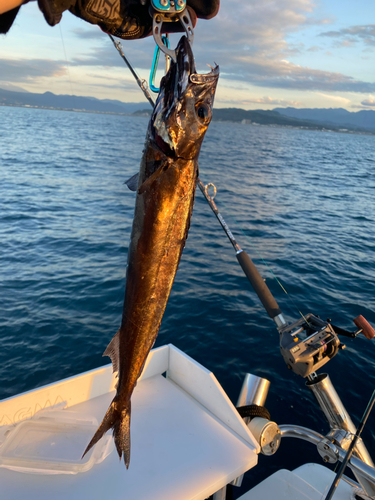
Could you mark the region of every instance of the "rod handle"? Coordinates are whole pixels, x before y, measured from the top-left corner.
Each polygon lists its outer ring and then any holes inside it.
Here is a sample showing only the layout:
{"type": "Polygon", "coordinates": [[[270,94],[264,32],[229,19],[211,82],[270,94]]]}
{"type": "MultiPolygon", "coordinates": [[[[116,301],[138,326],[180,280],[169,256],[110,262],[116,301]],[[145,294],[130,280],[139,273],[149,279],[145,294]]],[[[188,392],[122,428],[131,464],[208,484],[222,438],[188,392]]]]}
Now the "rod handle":
{"type": "Polygon", "coordinates": [[[254,290],[257,294],[269,316],[272,319],[281,314],[281,311],[276,301],[262,277],[254,264],[251,259],[246,252],[242,250],[237,254],[237,259],[254,290]]]}

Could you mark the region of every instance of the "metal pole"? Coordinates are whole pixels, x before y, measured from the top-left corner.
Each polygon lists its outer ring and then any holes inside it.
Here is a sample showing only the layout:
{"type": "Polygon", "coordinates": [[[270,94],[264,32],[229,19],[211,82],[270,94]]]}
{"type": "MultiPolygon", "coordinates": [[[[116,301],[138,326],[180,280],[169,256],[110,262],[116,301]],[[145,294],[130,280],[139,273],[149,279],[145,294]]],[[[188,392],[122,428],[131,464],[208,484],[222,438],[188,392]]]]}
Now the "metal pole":
{"type": "Polygon", "coordinates": [[[335,479],[331,486],[326,497],[326,500],[331,500],[337,487],[345,469],[355,448],[357,442],[362,432],[367,420],[370,413],[375,402],[375,391],[374,391],[365,411],[356,433],[353,440],[350,445],[347,453],[338,471],[335,479]]]}
{"type": "MultiPolygon", "coordinates": [[[[332,429],[341,429],[355,436],[357,430],[334,387],[328,374],[320,374],[311,381],[306,382],[306,385],[313,393],[331,428],[332,429]]],[[[374,464],[370,455],[362,441],[357,443],[354,455],[361,459],[364,462],[374,468],[374,464]]]]}
{"type": "MultiPolygon", "coordinates": [[[[300,426],[285,424],[280,424],[281,438],[295,438],[317,445],[326,437],[310,429],[300,426]]],[[[357,478],[359,475],[373,485],[375,484],[375,469],[365,463],[357,457],[352,456],[348,464],[348,465],[357,478]]],[[[338,452],[338,458],[340,461],[344,460],[347,452],[338,446],[337,448],[338,452]]]]}
{"type": "MultiPolygon", "coordinates": [[[[346,410],[331,381],[329,375],[325,374],[321,374],[306,383],[306,386],[312,391],[332,430],[341,429],[352,435],[356,435],[357,430],[349,415],[346,410]]],[[[370,455],[363,441],[357,438],[353,447],[352,453],[366,464],[374,468],[374,464],[370,455]]],[[[371,483],[360,474],[353,471],[358,481],[369,496],[375,496],[375,484],[371,483]]],[[[349,446],[352,446],[353,440],[349,446]]]]}

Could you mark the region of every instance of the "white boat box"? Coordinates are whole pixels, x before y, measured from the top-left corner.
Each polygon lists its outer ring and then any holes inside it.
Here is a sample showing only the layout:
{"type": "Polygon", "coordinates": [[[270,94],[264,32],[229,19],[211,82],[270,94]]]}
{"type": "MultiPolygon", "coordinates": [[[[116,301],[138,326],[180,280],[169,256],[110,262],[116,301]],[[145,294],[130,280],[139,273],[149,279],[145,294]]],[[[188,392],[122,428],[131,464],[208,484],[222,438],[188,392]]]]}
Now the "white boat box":
{"type": "MultiPolygon", "coordinates": [[[[259,446],[213,374],[171,344],[151,351],[132,398],[131,447],[131,458],[129,470],[120,462],[111,440],[112,452],[99,463],[95,463],[89,470],[77,473],[77,467],[70,473],[56,473],[56,467],[36,472],[28,462],[30,469],[12,470],[5,462],[0,468],[0,496],[9,500],[18,500],[22,498],[42,500],[83,500],[123,499],[152,500],[203,500],[249,469],[256,465],[259,446]]],[[[11,430],[13,438],[19,423],[31,418],[41,410],[66,402],[66,412],[73,411],[83,419],[95,418],[100,422],[114,395],[115,378],[112,373],[111,364],[101,368],[4,400],[0,402],[0,434],[3,438],[0,454],[6,443],[6,430],[11,430]]],[[[72,453],[79,459],[83,452],[82,445],[77,438],[77,445],[72,453]]]]}

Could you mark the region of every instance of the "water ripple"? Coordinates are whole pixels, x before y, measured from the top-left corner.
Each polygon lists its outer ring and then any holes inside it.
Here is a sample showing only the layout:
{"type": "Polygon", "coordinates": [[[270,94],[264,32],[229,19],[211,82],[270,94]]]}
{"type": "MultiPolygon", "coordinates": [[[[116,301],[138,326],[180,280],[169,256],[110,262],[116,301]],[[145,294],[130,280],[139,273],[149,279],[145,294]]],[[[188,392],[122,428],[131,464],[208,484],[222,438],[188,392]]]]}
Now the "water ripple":
{"type": "MultiPolygon", "coordinates": [[[[147,119],[17,108],[0,107],[1,208],[0,212],[1,302],[0,399],[98,366],[107,361],[100,356],[120,324],[128,243],[131,229],[135,197],[123,183],[138,170],[147,126],[147,119]]],[[[200,154],[200,173],[203,183],[214,182],[218,187],[217,204],[242,247],[252,256],[288,319],[310,311],[352,330],[352,319],[360,313],[375,324],[375,204],[374,137],[219,123],[211,124],[200,154]],[[273,275],[279,278],[289,295],[280,288],[273,275]]],[[[198,190],[190,232],[156,345],[172,342],[212,370],[235,402],[245,371],[265,376],[272,382],[268,406],[276,421],[307,425],[322,433],[327,424],[303,386],[303,380],[288,371],[279,353],[277,333],[243,275],[230,245],[198,190]]],[[[374,344],[362,338],[346,341],[348,348],[333,359],[327,369],[355,422],[360,418],[375,381],[374,344]]],[[[266,462],[272,467],[294,466],[294,459],[283,452],[266,462]]],[[[261,460],[258,476],[267,467],[261,460]]],[[[372,434],[369,449],[375,451],[372,434]]]]}

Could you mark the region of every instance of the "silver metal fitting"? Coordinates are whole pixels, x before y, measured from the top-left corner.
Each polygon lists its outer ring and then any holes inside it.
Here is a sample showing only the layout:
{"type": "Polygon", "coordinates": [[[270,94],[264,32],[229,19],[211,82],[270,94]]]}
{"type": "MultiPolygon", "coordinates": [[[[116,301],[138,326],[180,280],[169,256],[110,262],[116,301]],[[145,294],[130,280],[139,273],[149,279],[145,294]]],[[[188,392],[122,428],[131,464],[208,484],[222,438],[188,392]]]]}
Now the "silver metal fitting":
{"type": "Polygon", "coordinates": [[[282,313],[273,318],[274,321],[278,329],[280,329],[286,326],[287,324],[287,323],[282,313]]]}
{"type": "Polygon", "coordinates": [[[335,444],[330,441],[329,439],[325,438],[324,439],[320,441],[317,445],[317,449],[320,455],[325,462],[331,463],[335,463],[338,461],[339,457],[339,453],[338,449],[335,444]]]}
{"type": "MultiPolygon", "coordinates": [[[[237,403],[237,407],[239,407],[254,404],[258,406],[264,406],[268,393],[270,382],[266,379],[247,373],[244,379],[237,403]]],[[[264,449],[272,455],[278,448],[277,442],[274,442],[274,438],[277,434],[276,430],[272,427],[265,429],[267,425],[263,425],[258,435],[260,435],[263,428],[265,433],[263,437],[264,449]],[[271,453],[274,448],[276,450],[271,453]]],[[[230,483],[234,486],[240,487],[243,479],[243,474],[230,483]]],[[[276,424],[265,419],[261,419],[257,417],[252,420],[261,420],[265,422],[265,424],[276,424]]],[[[250,418],[245,416],[244,421],[249,427],[250,418]]],[[[280,434],[280,440],[281,438],[281,432],[280,434]]]]}
{"type": "Polygon", "coordinates": [[[258,442],[261,448],[261,453],[267,456],[273,455],[278,449],[280,445],[281,439],[281,432],[279,426],[274,422],[269,421],[266,419],[258,417],[254,417],[248,425],[248,426],[257,442],[258,442]]]}
{"type": "MultiPolygon", "coordinates": [[[[326,438],[336,445],[341,447],[342,449],[347,451],[354,436],[354,434],[348,431],[341,429],[332,429],[326,436],[326,438]]],[[[361,438],[358,439],[361,440],[361,438]]]]}

